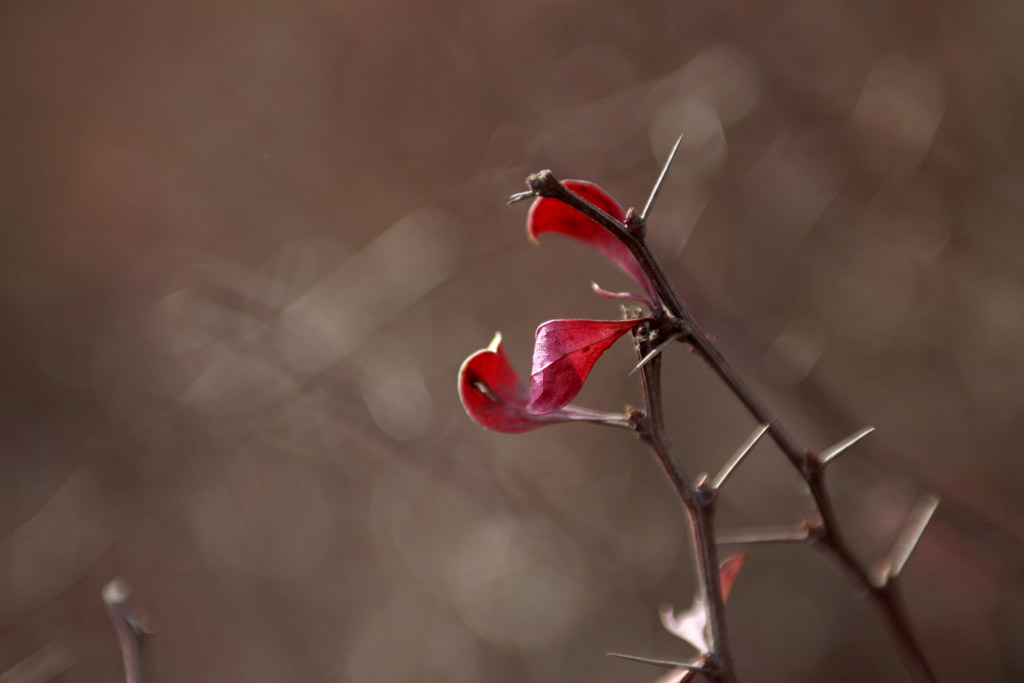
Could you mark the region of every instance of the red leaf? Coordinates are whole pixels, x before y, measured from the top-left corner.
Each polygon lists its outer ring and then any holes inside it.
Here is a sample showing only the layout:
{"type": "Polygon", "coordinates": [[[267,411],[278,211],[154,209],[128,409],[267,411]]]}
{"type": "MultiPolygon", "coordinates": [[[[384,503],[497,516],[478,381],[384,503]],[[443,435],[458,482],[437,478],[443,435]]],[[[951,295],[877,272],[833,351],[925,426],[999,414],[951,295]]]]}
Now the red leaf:
{"type": "MultiPolygon", "coordinates": [[[[620,240],[599,224],[557,199],[541,197],[535,200],[528,214],[527,231],[531,240],[537,242],[540,235],[549,232],[560,233],[581,241],[595,248],[643,287],[652,302],[656,301],[654,291],[636,258],[620,240]]],[[[569,190],[593,204],[621,222],[625,220],[626,212],[618,202],[596,184],[578,180],[568,180],[562,182],[569,190]]]]}
{"type": "Polygon", "coordinates": [[[745,554],[735,554],[722,561],[720,565],[720,582],[723,600],[727,600],[730,592],[735,580],[745,561],[745,554]]]}
{"type": "Polygon", "coordinates": [[[595,362],[610,345],[645,319],[633,319],[614,321],[570,320],[553,320],[542,324],[537,330],[527,411],[539,415],[553,412],[568,404],[579,392],[595,362]]]}
{"type": "Polygon", "coordinates": [[[497,333],[488,348],[476,352],[464,361],[459,373],[459,394],[464,407],[472,419],[485,428],[506,433],[520,433],[553,423],[577,420],[614,424],[628,424],[628,419],[624,416],[570,406],[542,415],[530,413],[527,409],[527,394],[525,386],[510,364],[502,346],[500,333],[497,333]]]}

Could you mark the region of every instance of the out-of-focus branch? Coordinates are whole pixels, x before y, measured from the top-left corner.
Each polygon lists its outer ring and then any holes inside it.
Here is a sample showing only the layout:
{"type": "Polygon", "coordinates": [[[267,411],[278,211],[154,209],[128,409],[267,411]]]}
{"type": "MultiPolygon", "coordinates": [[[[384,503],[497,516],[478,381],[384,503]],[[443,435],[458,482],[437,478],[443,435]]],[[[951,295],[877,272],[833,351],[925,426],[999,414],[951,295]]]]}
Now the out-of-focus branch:
{"type": "Polygon", "coordinates": [[[66,670],[72,667],[75,661],[73,654],[65,643],[61,641],[54,641],[28,657],[0,675],[0,683],[43,683],[57,677],[66,670]]]}
{"type": "Polygon", "coordinates": [[[122,654],[126,683],[145,683],[142,661],[144,643],[149,633],[133,615],[128,606],[130,591],[126,581],[122,579],[114,579],[106,584],[102,591],[102,598],[111,617],[118,639],[122,654]]]}

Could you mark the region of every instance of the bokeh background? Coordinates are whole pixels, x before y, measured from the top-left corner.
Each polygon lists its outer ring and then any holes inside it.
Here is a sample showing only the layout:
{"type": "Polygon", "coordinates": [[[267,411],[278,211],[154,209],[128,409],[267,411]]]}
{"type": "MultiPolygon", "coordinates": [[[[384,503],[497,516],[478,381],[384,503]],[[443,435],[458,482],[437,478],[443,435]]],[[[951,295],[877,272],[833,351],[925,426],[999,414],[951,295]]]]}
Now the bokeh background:
{"type": "MultiPolygon", "coordinates": [[[[654,460],[628,433],[569,424],[515,437],[482,431],[463,414],[454,386],[459,363],[500,329],[513,362],[527,372],[535,325],[553,317],[617,318],[617,306],[589,292],[591,279],[615,290],[628,282],[593,253],[555,236],[536,248],[524,238],[525,205],[504,206],[530,171],[596,180],[626,204],[641,204],[675,136],[684,142],[651,221],[651,238],[697,317],[802,442],[820,449],[868,423],[879,429],[830,471],[840,516],[865,562],[884,555],[918,496],[936,491],[944,501],[904,576],[908,611],[943,681],[1009,681],[1024,678],[1024,535],[1021,452],[1024,406],[1024,9],[1016,2],[668,1],[553,1],[37,2],[9,0],[0,5],[0,666],[4,683],[119,680],[119,652],[99,591],[115,575],[131,582],[136,609],[156,633],[146,654],[152,681],[651,682],[658,671],[604,657],[607,650],[684,658],[690,649],[659,626],[659,604],[689,605],[695,588],[686,524],[654,460]]],[[[762,681],[907,681],[892,640],[840,570],[812,547],[751,547],[728,608],[741,678],[762,681]]],[[[695,357],[678,349],[665,360],[673,435],[693,472],[714,471],[755,426],[695,357]]],[[[809,512],[795,475],[767,443],[737,473],[721,501],[720,527],[794,524],[809,512]]],[[[600,362],[578,403],[611,410],[640,399],[626,342],[600,362]]]]}

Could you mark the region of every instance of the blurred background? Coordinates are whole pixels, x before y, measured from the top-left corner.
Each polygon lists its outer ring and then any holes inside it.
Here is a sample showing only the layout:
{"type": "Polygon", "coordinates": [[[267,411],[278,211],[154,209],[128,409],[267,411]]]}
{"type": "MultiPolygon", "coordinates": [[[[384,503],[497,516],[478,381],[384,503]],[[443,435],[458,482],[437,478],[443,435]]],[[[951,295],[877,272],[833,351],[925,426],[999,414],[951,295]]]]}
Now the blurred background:
{"type": "MultiPolygon", "coordinates": [[[[1024,678],[1024,479],[1019,450],[1024,434],[1024,101],[1024,10],[1015,2],[676,2],[261,1],[56,3],[9,0],[0,7],[0,666],[3,682],[119,680],[118,644],[99,596],[115,575],[131,582],[136,609],[155,633],[146,656],[153,681],[653,682],[658,671],[604,657],[607,650],[685,659],[690,647],[661,629],[658,605],[688,606],[696,589],[684,515],[652,457],[626,432],[564,424],[517,437],[483,431],[463,414],[455,388],[459,363],[501,329],[512,363],[527,373],[535,325],[554,317],[618,318],[617,304],[592,296],[589,283],[628,289],[626,278],[581,246],[554,236],[535,247],[524,238],[525,205],[504,206],[528,173],[544,168],[598,182],[626,205],[641,205],[676,135],[684,142],[649,225],[653,243],[698,319],[801,441],[819,449],[870,423],[879,429],[829,471],[839,515],[865,563],[884,555],[920,494],[936,491],[944,500],[903,577],[909,614],[943,681],[1009,681],[1024,678]]],[[[727,607],[743,681],[907,681],[892,640],[841,570],[813,547],[752,547],[727,607]]],[[[673,436],[693,473],[716,470],[755,426],[701,363],[680,348],[665,357],[673,436]]],[[[721,501],[720,528],[795,524],[809,509],[783,456],[764,443],[738,471],[721,501]]],[[[577,403],[613,411],[640,399],[628,343],[619,343],[600,362],[577,403]]]]}

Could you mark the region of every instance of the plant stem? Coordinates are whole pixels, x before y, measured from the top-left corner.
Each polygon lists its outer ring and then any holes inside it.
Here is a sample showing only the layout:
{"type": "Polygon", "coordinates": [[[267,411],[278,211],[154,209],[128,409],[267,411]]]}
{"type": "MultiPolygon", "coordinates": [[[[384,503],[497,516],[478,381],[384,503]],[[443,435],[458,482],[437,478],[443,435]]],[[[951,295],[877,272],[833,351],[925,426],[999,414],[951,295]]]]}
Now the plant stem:
{"type": "Polygon", "coordinates": [[[731,682],[736,680],[729,642],[727,635],[724,600],[721,586],[717,548],[714,525],[714,495],[711,494],[693,509],[687,508],[690,518],[700,583],[704,588],[704,594],[708,616],[708,630],[711,660],[708,664],[713,670],[717,669],[720,674],[719,679],[724,682],[731,682]]]}
{"type": "MultiPolygon", "coordinates": [[[[717,548],[714,527],[715,492],[700,484],[694,484],[687,474],[667,435],[664,425],[664,414],[661,386],[661,357],[656,356],[642,367],[643,394],[645,402],[646,425],[640,435],[657,457],[683,503],[690,521],[698,577],[707,617],[707,633],[710,652],[704,654],[707,660],[707,676],[722,683],[734,683],[736,679],[726,631],[724,600],[721,586],[717,548]]],[[[637,340],[638,358],[648,354],[647,344],[637,340]]]]}

